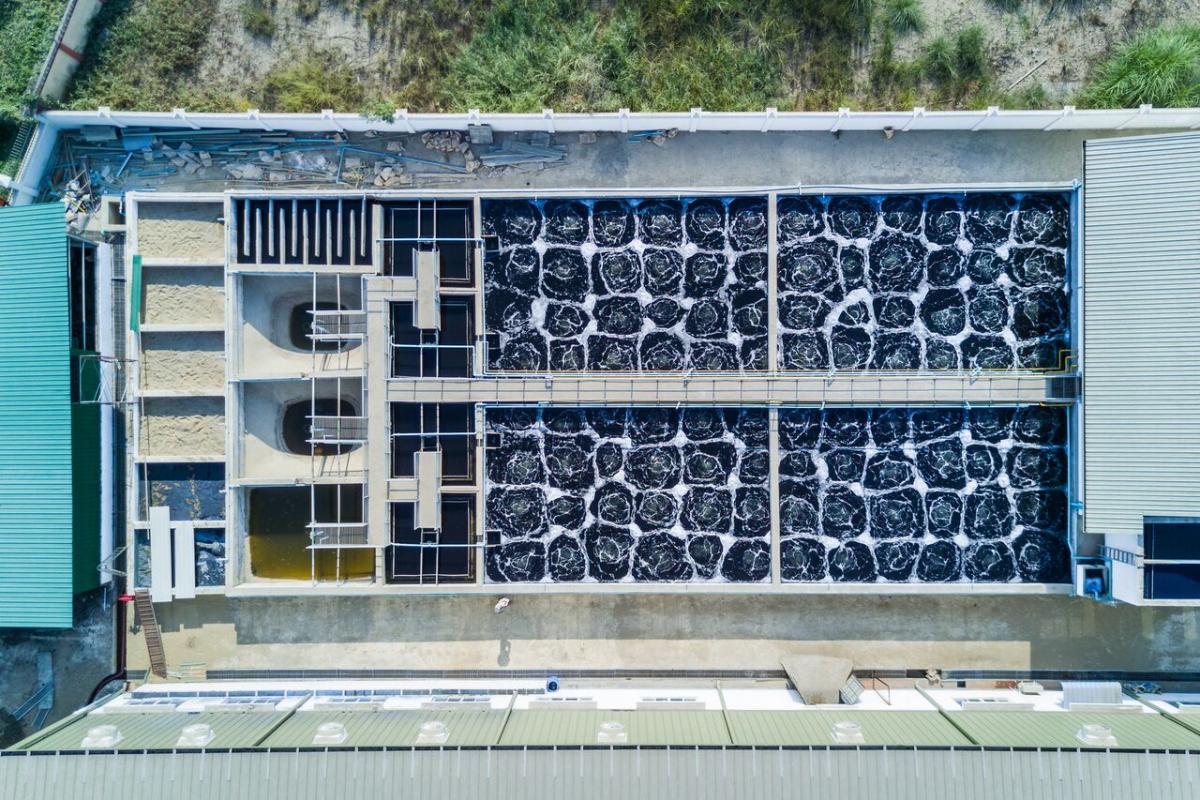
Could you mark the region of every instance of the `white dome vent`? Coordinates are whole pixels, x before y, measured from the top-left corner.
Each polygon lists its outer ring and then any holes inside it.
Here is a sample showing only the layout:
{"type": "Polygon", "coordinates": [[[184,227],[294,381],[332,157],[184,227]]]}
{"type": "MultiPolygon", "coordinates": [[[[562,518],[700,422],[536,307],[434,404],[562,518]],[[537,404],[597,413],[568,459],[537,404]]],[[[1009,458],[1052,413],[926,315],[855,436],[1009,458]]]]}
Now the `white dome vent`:
{"type": "Polygon", "coordinates": [[[121,741],[123,737],[117,726],[112,724],[105,724],[89,728],[81,744],[82,749],[112,749],[121,741]]]}
{"type": "Polygon", "coordinates": [[[416,741],[417,744],[444,744],[448,741],[449,735],[448,729],[444,722],[437,720],[423,722],[420,726],[416,741]]]}
{"type": "Polygon", "coordinates": [[[834,723],[831,729],[832,736],[835,743],[840,744],[865,744],[865,738],[860,724],[856,722],[847,720],[843,720],[834,723]]]}
{"type": "Polygon", "coordinates": [[[1099,724],[1084,724],[1076,734],[1076,738],[1085,746],[1110,748],[1120,746],[1110,726],[1099,724]]]}
{"type": "Polygon", "coordinates": [[[605,721],[600,723],[597,735],[597,742],[600,744],[624,744],[628,743],[628,734],[623,723],[615,721],[605,721]]]}
{"type": "Polygon", "coordinates": [[[215,739],[215,733],[211,725],[204,723],[188,724],[182,728],[181,734],[176,743],[176,748],[205,748],[215,739]]]}
{"type": "Polygon", "coordinates": [[[334,746],[344,744],[348,738],[348,732],[345,725],[339,722],[324,722],[319,724],[313,738],[313,745],[324,746],[334,746]]]}

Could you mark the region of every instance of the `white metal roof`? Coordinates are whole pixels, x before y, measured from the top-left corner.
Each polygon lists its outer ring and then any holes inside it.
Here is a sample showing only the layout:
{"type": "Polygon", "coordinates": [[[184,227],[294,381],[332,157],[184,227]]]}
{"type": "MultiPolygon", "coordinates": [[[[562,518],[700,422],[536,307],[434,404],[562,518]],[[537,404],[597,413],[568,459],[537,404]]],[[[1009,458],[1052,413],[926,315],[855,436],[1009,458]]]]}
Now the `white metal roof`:
{"type": "Polygon", "coordinates": [[[1083,299],[1084,447],[1085,527],[1089,534],[1141,535],[1144,516],[1200,516],[1200,470],[1196,469],[1200,445],[1200,133],[1106,139],[1086,142],[1083,299]]]}

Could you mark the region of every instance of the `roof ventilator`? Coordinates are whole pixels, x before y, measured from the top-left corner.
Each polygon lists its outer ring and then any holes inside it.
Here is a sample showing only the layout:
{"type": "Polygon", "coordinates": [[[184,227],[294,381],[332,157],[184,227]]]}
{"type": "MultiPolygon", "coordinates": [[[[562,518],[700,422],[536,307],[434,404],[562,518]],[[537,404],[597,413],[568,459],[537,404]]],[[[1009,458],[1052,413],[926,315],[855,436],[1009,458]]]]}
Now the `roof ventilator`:
{"type": "Polygon", "coordinates": [[[348,738],[348,733],[344,724],[339,722],[322,722],[317,728],[313,738],[313,745],[322,746],[334,746],[344,744],[348,738]]]}
{"type": "Polygon", "coordinates": [[[624,726],[621,722],[613,721],[605,721],[600,723],[597,736],[597,743],[602,744],[628,744],[628,734],[624,726]]]}
{"type": "Polygon", "coordinates": [[[81,743],[81,749],[112,749],[121,741],[123,737],[116,725],[105,724],[89,728],[81,743]]]}
{"type": "Polygon", "coordinates": [[[416,740],[416,744],[421,745],[442,745],[447,743],[449,736],[449,732],[447,727],[444,722],[437,720],[432,720],[421,723],[416,740]]]}
{"type": "Polygon", "coordinates": [[[203,723],[185,725],[182,729],[181,734],[175,745],[178,748],[205,748],[215,739],[215,734],[211,725],[203,723]]]}
{"type": "Polygon", "coordinates": [[[1083,744],[1090,747],[1103,747],[1108,748],[1119,747],[1118,742],[1110,727],[1102,724],[1084,724],[1076,734],[1076,738],[1083,744]]]}
{"type": "Polygon", "coordinates": [[[865,738],[863,734],[861,725],[859,723],[847,720],[843,720],[834,723],[831,730],[832,736],[835,743],[846,745],[858,745],[865,744],[865,738]]]}

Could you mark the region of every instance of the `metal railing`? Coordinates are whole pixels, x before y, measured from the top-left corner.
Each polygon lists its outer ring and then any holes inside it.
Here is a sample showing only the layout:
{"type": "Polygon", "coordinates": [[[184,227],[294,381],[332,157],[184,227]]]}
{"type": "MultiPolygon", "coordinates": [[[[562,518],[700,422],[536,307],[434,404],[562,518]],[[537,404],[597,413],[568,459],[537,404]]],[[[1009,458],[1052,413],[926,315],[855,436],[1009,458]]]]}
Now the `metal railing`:
{"type": "Polygon", "coordinates": [[[310,539],[309,549],[329,549],[343,547],[360,547],[369,546],[368,537],[368,529],[366,523],[310,523],[308,527],[310,539]]]}
{"type": "Polygon", "coordinates": [[[475,345],[467,344],[460,345],[427,343],[398,343],[393,340],[390,344],[393,351],[392,367],[390,371],[390,378],[412,378],[447,377],[470,378],[477,377],[475,366],[475,345]],[[415,367],[417,374],[413,375],[397,374],[395,359],[397,350],[418,350],[415,367]],[[454,366],[455,371],[464,374],[442,375],[442,351],[465,352],[465,364],[458,364],[454,366]],[[425,355],[428,351],[433,353],[432,363],[428,362],[425,355]]]}
{"type": "Polygon", "coordinates": [[[309,310],[311,321],[309,338],[314,341],[342,341],[363,339],[366,332],[366,312],[361,310],[309,310]]]}
{"type": "Polygon", "coordinates": [[[310,432],[308,441],[312,443],[331,444],[353,444],[365,442],[368,434],[367,418],[363,416],[311,416],[310,421],[310,432]]]}

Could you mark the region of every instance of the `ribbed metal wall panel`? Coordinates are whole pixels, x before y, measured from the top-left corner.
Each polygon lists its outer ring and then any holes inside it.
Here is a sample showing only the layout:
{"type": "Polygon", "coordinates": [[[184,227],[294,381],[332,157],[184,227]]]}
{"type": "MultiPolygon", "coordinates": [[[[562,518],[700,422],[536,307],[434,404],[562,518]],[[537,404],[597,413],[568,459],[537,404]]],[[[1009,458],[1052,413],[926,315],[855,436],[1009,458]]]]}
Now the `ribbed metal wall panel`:
{"type": "Polygon", "coordinates": [[[567,749],[551,750],[421,750],[232,752],[0,756],[0,783],[12,796],[30,800],[71,797],[119,797],[125,800],[188,800],[192,798],[253,798],[257,800],[298,800],[377,796],[448,800],[478,796],[498,800],[581,800],[619,798],[765,800],[895,798],[899,800],[1127,800],[1152,796],[1157,800],[1195,800],[1200,782],[1200,754],[1179,752],[1106,752],[993,750],[825,749],[567,749]]]}
{"type": "Polygon", "coordinates": [[[1200,133],[1098,140],[1086,142],[1084,237],[1084,490],[1086,531],[1095,534],[1141,534],[1143,516],[1200,516],[1200,133]]]}
{"type": "Polygon", "coordinates": [[[0,515],[0,627],[66,628],[72,626],[72,477],[67,240],[63,205],[55,203],[0,209],[0,515]]]}

